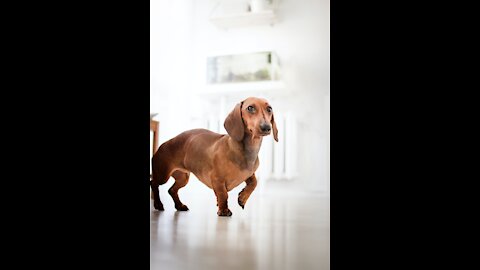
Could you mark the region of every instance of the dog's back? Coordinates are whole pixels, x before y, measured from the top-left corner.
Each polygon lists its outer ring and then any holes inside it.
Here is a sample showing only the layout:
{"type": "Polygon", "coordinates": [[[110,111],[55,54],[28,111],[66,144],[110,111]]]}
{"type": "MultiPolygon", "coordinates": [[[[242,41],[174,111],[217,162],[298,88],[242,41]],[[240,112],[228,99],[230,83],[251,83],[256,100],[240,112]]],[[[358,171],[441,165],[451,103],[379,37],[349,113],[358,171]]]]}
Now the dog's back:
{"type": "Polygon", "coordinates": [[[189,156],[194,156],[196,160],[201,160],[205,161],[208,157],[208,149],[214,146],[219,139],[226,135],[219,134],[206,129],[193,129],[181,133],[175,137],[163,143],[154,155],[152,159],[152,180],[155,182],[163,182],[166,175],[170,175],[174,170],[191,171],[195,171],[195,168],[189,168],[191,167],[195,167],[195,163],[188,162],[187,152],[189,156]]]}

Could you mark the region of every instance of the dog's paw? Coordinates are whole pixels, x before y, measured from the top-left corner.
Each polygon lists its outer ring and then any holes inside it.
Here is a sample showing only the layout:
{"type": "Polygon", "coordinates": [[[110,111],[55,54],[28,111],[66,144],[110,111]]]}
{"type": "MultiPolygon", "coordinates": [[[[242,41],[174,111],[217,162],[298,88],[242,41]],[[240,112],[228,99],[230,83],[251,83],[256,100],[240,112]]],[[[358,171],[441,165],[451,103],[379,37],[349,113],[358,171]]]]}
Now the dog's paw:
{"type": "Polygon", "coordinates": [[[242,208],[243,209],[244,209],[246,202],[248,198],[248,196],[244,193],[243,189],[238,195],[238,203],[242,208]]]}
{"type": "Polygon", "coordinates": [[[245,202],[242,201],[240,197],[238,199],[238,203],[242,208],[243,210],[245,205],[245,202]]]}
{"type": "Polygon", "coordinates": [[[227,208],[228,209],[224,209],[218,210],[217,215],[220,216],[232,216],[232,212],[227,208]]]}
{"type": "Polygon", "coordinates": [[[162,203],[160,202],[154,202],[154,208],[159,211],[164,211],[164,207],[162,203]]]}
{"type": "Polygon", "coordinates": [[[177,206],[175,206],[176,210],[179,211],[188,211],[189,209],[187,206],[182,204],[183,205],[177,206]]]}

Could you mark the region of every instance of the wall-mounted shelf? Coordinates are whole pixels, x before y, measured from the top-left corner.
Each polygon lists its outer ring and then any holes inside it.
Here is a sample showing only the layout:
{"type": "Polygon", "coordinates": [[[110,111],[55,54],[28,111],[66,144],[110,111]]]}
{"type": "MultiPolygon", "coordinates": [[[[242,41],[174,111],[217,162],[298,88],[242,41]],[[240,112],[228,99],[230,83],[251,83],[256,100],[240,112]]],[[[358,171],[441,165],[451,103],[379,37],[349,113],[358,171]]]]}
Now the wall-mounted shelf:
{"type": "Polygon", "coordinates": [[[214,15],[210,17],[210,21],[218,27],[224,29],[240,27],[252,26],[263,25],[273,25],[276,21],[277,17],[273,9],[269,10],[254,12],[248,12],[232,14],[224,15],[214,15]]]}
{"type": "Polygon", "coordinates": [[[259,82],[251,82],[233,83],[229,83],[210,85],[206,85],[198,94],[210,96],[221,95],[256,95],[262,93],[270,93],[281,94],[285,92],[287,88],[283,81],[263,81],[259,82]]]}
{"type": "Polygon", "coordinates": [[[232,83],[228,83],[211,85],[207,85],[205,88],[206,92],[227,92],[246,91],[250,90],[255,91],[260,91],[265,90],[267,91],[284,89],[285,85],[283,81],[261,81],[259,82],[250,82],[232,83]]]}

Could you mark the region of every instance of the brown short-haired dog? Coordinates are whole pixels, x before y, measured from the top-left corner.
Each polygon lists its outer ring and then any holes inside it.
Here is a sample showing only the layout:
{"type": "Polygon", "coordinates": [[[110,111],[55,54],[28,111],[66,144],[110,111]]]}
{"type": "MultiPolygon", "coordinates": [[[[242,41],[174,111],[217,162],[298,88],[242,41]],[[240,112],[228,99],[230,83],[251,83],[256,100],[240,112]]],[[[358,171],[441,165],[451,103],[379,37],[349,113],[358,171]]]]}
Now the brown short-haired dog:
{"type": "Polygon", "coordinates": [[[247,186],[239,193],[238,202],[243,209],[250,195],[256,187],[257,182],[254,174],[259,165],[258,154],[262,141],[262,137],[270,134],[272,129],[274,138],[278,143],[278,131],[274,118],[272,108],[265,99],[250,97],[236,105],[232,112],[225,119],[224,126],[229,135],[215,133],[205,129],[193,129],[182,133],[162,144],[152,158],[152,175],[151,186],[155,209],[164,211],[164,208],[159,196],[159,186],[167,182],[171,175],[176,181],[168,191],[175,203],[175,208],[179,211],[187,211],[188,207],[181,202],[178,196],[178,190],[188,183],[190,172],[194,173],[201,182],[213,189],[217,198],[218,216],[231,216],[232,212],[228,208],[227,200],[229,191],[245,181],[247,186]]]}

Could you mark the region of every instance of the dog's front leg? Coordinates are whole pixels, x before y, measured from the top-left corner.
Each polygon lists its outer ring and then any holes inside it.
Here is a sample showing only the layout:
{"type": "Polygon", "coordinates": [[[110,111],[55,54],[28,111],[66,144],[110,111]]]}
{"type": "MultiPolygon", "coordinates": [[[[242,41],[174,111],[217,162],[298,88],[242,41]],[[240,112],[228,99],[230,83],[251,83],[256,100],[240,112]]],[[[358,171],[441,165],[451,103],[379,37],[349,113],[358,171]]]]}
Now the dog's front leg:
{"type": "Polygon", "coordinates": [[[216,213],[220,216],[231,216],[232,212],[228,209],[228,193],[224,182],[222,181],[214,181],[215,183],[213,186],[214,191],[217,198],[218,212],[216,213]]]}
{"type": "Polygon", "coordinates": [[[255,174],[254,174],[245,181],[247,185],[245,187],[239,194],[238,197],[238,203],[242,208],[243,209],[245,205],[247,200],[255,188],[257,184],[257,180],[256,179],[255,174]]]}

